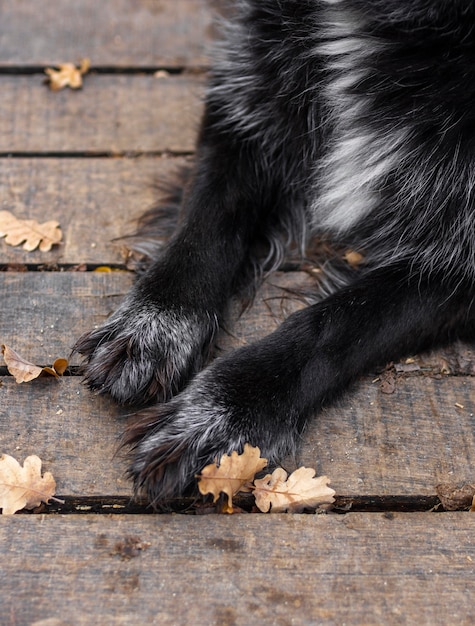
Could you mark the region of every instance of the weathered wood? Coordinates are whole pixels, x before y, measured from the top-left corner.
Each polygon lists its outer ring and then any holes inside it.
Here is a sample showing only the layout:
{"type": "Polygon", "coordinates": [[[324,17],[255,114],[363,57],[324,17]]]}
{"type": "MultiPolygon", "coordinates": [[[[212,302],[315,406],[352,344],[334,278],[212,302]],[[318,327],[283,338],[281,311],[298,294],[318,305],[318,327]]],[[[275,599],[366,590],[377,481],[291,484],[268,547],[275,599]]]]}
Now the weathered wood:
{"type": "Polygon", "coordinates": [[[78,3],[72,3],[68,0],[42,1],[40,10],[36,1],[3,0],[0,4],[2,19],[0,23],[0,47],[2,51],[0,67],[45,66],[64,61],[74,61],[87,56],[95,66],[123,68],[202,66],[208,62],[207,49],[213,33],[214,12],[210,2],[203,0],[151,0],[100,2],[96,0],[83,0],[78,3]]]}
{"type": "Polygon", "coordinates": [[[438,514],[363,514],[304,516],[261,516],[255,515],[199,517],[173,516],[107,516],[69,517],[16,516],[0,520],[0,542],[8,548],[8,557],[0,560],[0,609],[4,626],[43,626],[90,625],[91,621],[112,626],[154,624],[169,625],[202,624],[246,626],[251,623],[280,625],[337,624],[376,626],[383,624],[472,625],[475,563],[472,516],[468,513],[438,514]],[[125,544],[128,540],[143,547],[131,559],[123,558],[125,544]]]}
{"type": "Polygon", "coordinates": [[[449,377],[439,379],[417,377],[399,380],[395,394],[382,394],[378,384],[368,379],[362,381],[337,404],[325,410],[311,422],[303,439],[304,443],[295,465],[304,465],[316,468],[318,474],[326,474],[331,477],[333,487],[340,493],[427,495],[434,494],[436,485],[443,483],[472,483],[475,458],[475,378],[449,377]]]}
{"type": "MultiPolygon", "coordinates": [[[[0,544],[6,548],[0,562],[0,622],[9,626],[64,626],[71,624],[250,624],[472,624],[475,558],[471,514],[359,514],[316,516],[95,516],[0,516],[0,544]],[[133,535],[150,547],[129,560],[122,560],[118,543],[133,535]]],[[[135,218],[156,199],[150,185],[156,173],[166,177],[175,160],[152,158],[153,154],[193,152],[202,104],[204,74],[185,72],[208,63],[206,47],[211,37],[211,12],[207,0],[115,0],[111,2],[0,0],[0,89],[0,155],[15,154],[15,159],[0,159],[0,206],[24,217],[59,220],[65,232],[65,243],[50,254],[26,254],[0,244],[0,263],[122,264],[122,244],[110,241],[133,230],[135,218]],[[83,91],[49,92],[36,68],[86,56],[102,71],[87,75],[83,91]],[[149,70],[160,67],[186,69],[184,74],[154,77],[149,70]],[[117,155],[151,154],[143,159],[98,159],[99,154],[117,155]],[[69,158],[45,158],[48,153],[69,158]]],[[[305,463],[328,475],[339,495],[376,495],[378,501],[395,494],[421,503],[430,501],[438,482],[472,483],[475,460],[475,377],[475,348],[459,346],[415,359],[420,371],[400,374],[394,394],[382,394],[379,382],[366,378],[309,424],[297,459],[286,459],[286,468],[305,463]],[[465,376],[426,377],[440,370],[465,376]]],[[[88,392],[77,375],[19,385],[9,376],[0,377],[0,449],[22,460],[30,453],[38,454],[57,480],[58,492],[79,502],[102,498],[110,506],[132,494],[124,457],[114,456],[128,411],[88,392]]],[[[39,364],[50,364],[55,357],[68,353],[77,336],[104,320],[116,307],[133,280],[129,273],[1,273],[0,278],[0,339],[39,364]]],[[[295,272],[269,277],[251,309],[217,341],[223,351],[251,341],[269,332],[300,304],[285,291],[309,284],[306,275],[295,272]]]]}
{"type": "MultiPolygon", "coordinates": [[[[2,342],[9,345],[19,352],[24,358],[42,365],[48,364],[59,356],[68,356],[77,338],[84,332],[107,318],[117,306],[132,283],[132,275],[126,272],[115,272],[110,274],[73,272],[64,273],[34,272],[19,273],[3,271],[0,275],[0,299],[2,303],[2,315],[0,321],[0,335],[2,342]]],[[[76,358],[73,363],[79,363],[76,358]]]]}
{"type": "Polygon", "coordinates": [[[86,77],[83,89],[78,91],[68,89],[58,92],[51,91],[44,84],[40,75],[22,76],[0,75],[0,153],[21,152],[46,153],[50,152],[111,153],[136,152],[193,151],[201,112],[201,95],[203,87],[203,78],[199,76],[185,75],[158,78],[151,75],[92,75],[86,77]]]}
{"type": "Polygon", "coordinates": [[[0,452],[12,455],[21,462],[30,454],[37,454],[42,459],[44,471],[52,471],[57,483],[57,493],[68,495],[132,495],[131,485],[125,475],[127,464],[117,452],[127,410],[119,408],[109,399],[92,394],[81,383],[79,378],[67,377],[60,380],[42,378],[26,384],[17,385],[11,377],[2,377],[0,389],[0,452]]]}
{"type": "MultiPolygon", "coordinates": [[[[59,356],[68,356],[78,336],[102,322],[116,309],[133,282],[133,274],[120,271],[111,273],[91,272],[0,272],[0,298],[2,302],[2,315],[0,319],[0,340],[14,348],[26,358],[40,365],[46,365],[59,356]]],[[[254,303],[235,323],[231,321],[218,339],[218,350],[228,350],[256,340],[273,331],[292,312],[304,305],[293,293],[297,290],[307,289],[315,283],[303,272],[277,272],[266,279],[256,296],[254,303]]],[[[467,345],[456,345],[447,350],[453,359],[452,373],[459,374],[472,367],[475,362],[475,348],[467,345]],[[455,355],[463,363],[462,371],[457,370],[455,355]]],[[[447,352],[442,351],[429,355],[424,355],[421,360],[426,368],[437,371],[447,352]]],[[[78,359],[74,357],[72,364],[78,365],[78,359]]],[[[408,374],[418,376],[420,372],[408,374]]]]}
{"type": "MultiPolygon", "coordinates": [[[[0,334],[1,342],[8,344],[29,360],[44,366],[59,356],[67,356],[79,336],[105,320],[116,308],[133,282],[132,274],[128,272],[95,273],[73,272],[56,273],[52,272],[0,272],[0,295],[3,311],[0,320],[0,334]]],[[[275,329],[291,311],[302,306],[299,300],[286,298],[285,288],[309,285],[310,280],[305,274],[296,272],[276,274],[269,278],[261,289],[254,304],[232,328],[232,334],[223,332],[219,342],[220,348],[227,349],[255,339],[275,329]]],[[[79,364],[76,356],[71,363],[79,364]]]]}
{"type": "MultiPolygon", "coordinates": [[[[13,248],[0,239],[0,263],[45,264],[57,263],[66,264],[125,264],[127,239],[117,240],[134,232],[137,225],[136,220],[159,199],[160,193],[155,187],[156,183],[172,180],[175,171],[184,165],[187,159],[163,157],[122,158],[40,158],[0,159],[0,209],[12,211],[19,218],[35,219],[41,222],[54,219],[59,222],[63,231],[63,242],[46,253],[38,251],[26,252],[20,246],[13,248]]],[[[167,234],[164,224],[164,240],[167,234]]]]}
{"type": "MultiPolygon", "coordinates": [[[[390,396],[381,393],[378,387],[368,379],[362,380],[337,406],[327,409],[313,419],[303,437],[297,459],[284,459],[283,464],[289,471],[300,465],[316,468],[318,474],[327,474],[339,495],[386,495],[425,496],[435,495],[438,483],[472,483],[475,460],[475,378],[448,377],[441,380],[412,378],[400,381],[397,392],[390,396]]],[[[22,458],[34,453],[44,459],[46,469],[52,471],[58,481],[58,493],[69,496],[118,495],[131,495],[131,486],[124,477],[127,464],[123,457],[114,457],[123,428],[125,416],[133,413],[130,409],[119,409],[112,402],[91,393],[82,385],[78,377],[66,377],[61,380],[42,379],[18,386],[11,377],[2,377],[0,388],[0,451],[22,458]]]]}

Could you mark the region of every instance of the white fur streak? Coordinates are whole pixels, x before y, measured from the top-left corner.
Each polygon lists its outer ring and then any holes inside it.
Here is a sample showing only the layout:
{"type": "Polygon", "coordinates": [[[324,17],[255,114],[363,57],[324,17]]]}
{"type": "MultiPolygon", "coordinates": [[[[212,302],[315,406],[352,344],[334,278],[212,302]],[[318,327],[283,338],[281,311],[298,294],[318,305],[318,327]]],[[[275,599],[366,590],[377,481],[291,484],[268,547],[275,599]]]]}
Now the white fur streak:
{"type": "Polygon", "coordinates": [[[324,92],[327,120],[333,131],[327,152],[319,165],[316,178],[319,182],[313,206],[314,223],[317,229],[326,229],[336,232],[345,232],[378,207],[379,201],[378,189],[382,187],[387,176],[397,165],[401,158],[401,150],[407,139],[407,132],[402,128],[394,127],[385,134],[374,131],[362,120],[362,116],[368,114],[371,104],[369,95],[351,93],[351,88],[355,87],[371,70],[371,57],[382,49],[383,43],[361,35],[361,19],[335,6],[326,10],[323,22],[323,41],[317,46],[316,53],[326,62],[329,77],[324,92]]]}

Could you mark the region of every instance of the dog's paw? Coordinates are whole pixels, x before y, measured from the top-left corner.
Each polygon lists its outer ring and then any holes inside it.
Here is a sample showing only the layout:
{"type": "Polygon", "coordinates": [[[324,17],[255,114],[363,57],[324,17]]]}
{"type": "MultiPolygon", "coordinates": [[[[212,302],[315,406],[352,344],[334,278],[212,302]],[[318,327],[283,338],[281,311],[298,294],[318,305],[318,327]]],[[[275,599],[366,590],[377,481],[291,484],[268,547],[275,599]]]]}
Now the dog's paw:
{"type": "Polygon", "coordinates": [[[295,449],[297,428],[289,412],[288,389],[258,362],[251,365],[247,359],[235,361],[232,355],[219,360],[196,376],[186,388],[168,403],[145,409],[132,418],[124,438],[124,445],[132,447],[132,460],[130,471],[137,491],[145,493],[152,504],[156,505],[165,500],[188,493],[196,492],[196,476],[206,465],[235,450],[242,452],[245,443],[260,447],[262,454],[273,463],[295,449]]]}
{"type": "Polygon", "coordinates": [[[191,313],[178,310],[165,310],[155,304],[143,303],[130,296],[101,327],[83,335],[77,342],[73,350],[85,356],[85,362],[82,369],[87,383],[92,389],[109,394],[119,403],[142,405],[154,400],[163,401],[177,393],[194,373],[202,367],[218,325],[216,315],[191,313]]]}

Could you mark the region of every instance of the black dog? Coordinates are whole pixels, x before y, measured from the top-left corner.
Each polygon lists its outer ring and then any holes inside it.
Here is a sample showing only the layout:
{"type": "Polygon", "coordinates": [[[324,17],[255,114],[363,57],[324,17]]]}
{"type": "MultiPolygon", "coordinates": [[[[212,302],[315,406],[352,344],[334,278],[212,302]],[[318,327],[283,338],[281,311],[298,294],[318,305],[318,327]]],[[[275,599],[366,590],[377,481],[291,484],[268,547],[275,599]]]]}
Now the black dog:
{"type": "Polygon", "coordinates": [[[131,470],[137,486],[146,490],[153,502],[185,491],[199,470],[218,455],[242,448],[245,442],[258,445],[271,462],[294,450],[308,419],[360,375],[377,365],[457,338],[475,338],[475,3],[471,0],[248,0],[240,2],[240,15],[228,28],[226,42],[212,70],[192,181],[184,196],[184,221],[165,250],[139,279],[123,304],[102,327],[81,338],[76,349],[87,357],[85,371],[89,385],[124,403],[166,402],[140,412],[126,435],[134,455],[131,470]],[[302,241],[307,231],[329,235],[340,244],[364,252],[364,261],[351,276],[333,270],[333,293],[289,317],[276,332],[258,342],[214,361],[200,373],[229,300],[250,276],[263,241],[276,260],[288,235],[302,241]]]}

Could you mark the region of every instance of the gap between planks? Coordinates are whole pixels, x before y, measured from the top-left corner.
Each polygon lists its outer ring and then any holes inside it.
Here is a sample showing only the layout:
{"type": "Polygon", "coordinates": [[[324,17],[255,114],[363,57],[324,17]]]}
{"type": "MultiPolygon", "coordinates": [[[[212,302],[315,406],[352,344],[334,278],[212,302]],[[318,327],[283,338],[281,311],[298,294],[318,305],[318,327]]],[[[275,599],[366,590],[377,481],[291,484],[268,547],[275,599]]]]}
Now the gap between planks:
{"type": "MultiPolygon", "coordinates": [[[[42,504],[33,511],[24,510],[18,513],[27,515],[36,514],[114,514],[119,515],[166,514],[173,513],[191,515],[218,514],[218,507],[214,507],[208,499],[209,506],[205,506],[205,499],[188,497],[178,498],[161,502],[159,507],[155,510],[145,499],[110,495],[83,497],[58,494],[54,497],[62,502],[54,501],[48,504],[42,504]]],[[[413,496],[401,495],[382,496],[378,495],[336,495],[334,503],[327,514],[344,515],[357,512],[372,513],[411,513],[420,512],[431,513],[435,512],[440,513],[449,512],[444,510],[443,504],[437,495],[417,495],[413,496]]],[[[244,494],[239,494],[233,497],[233,504],[245,513],[263,515],[254,509],[254,501],[252,497],[244,494]]],[[[469,507],[460,503],[460,506],[451,508],[450,511],[466,511],[469,507]]]]}

